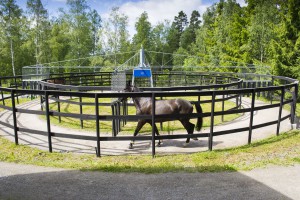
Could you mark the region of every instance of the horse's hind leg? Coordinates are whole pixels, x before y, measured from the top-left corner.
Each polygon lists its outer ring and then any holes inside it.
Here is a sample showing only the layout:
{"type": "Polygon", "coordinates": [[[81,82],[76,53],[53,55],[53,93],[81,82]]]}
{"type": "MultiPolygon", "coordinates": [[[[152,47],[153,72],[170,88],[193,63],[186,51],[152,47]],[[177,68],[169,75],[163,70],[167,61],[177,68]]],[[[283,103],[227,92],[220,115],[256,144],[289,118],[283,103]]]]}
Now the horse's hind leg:
{"type": "MultiPolygon", "coordinates": [[[[133,134],[134,137],[137,136],[138,133],[145,124],[146,122],[143,120],[139,120],[136,128],[134,132],[134,136],[133,134]]],[[[132,140],[129,145],[129,149],[133,149],[134,140],[132,140]]]]}
{"type": "MultiPolygon", "coordinates": [[[[186,120],[180,120],[180,121],[186,130],[187,130],[188,134],[193,134],[195,125],[186,120]]],[[[190,142],[190,138],[187,138],[186,140],[186,144],[190,142]]]]}

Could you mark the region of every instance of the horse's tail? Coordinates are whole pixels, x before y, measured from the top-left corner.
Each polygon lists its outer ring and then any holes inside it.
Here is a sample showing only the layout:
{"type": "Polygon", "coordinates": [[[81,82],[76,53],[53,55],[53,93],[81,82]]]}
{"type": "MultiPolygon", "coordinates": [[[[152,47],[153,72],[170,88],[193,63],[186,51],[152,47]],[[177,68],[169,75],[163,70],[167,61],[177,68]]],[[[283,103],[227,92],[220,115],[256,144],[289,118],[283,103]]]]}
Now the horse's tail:
{"type": "MultiPolygon", "coordinates": [[[[203,118],[202,116],[197,118],[196,130],[199,131],[201,130],[203,123],[203,118]]],[[[202,112],[202,107],[201,107],[199,102],[197,102],[196,104],[195,102],[195,106],[197,113],[198,113],[202,114],[203,110],[202,112]]]]}

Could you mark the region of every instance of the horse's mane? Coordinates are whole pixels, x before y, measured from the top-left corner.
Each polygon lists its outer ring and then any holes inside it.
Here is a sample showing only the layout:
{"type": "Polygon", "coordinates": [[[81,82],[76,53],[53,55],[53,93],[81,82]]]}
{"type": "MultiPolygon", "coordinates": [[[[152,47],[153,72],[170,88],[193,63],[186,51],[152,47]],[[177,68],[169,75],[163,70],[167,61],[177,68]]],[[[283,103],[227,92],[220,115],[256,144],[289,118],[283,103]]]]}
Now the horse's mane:
{"type": "Polygon", "coordinates": [[[143,92],[143,90],[142,90],[136,86],[133,86],[133,92],[143,92]]]}

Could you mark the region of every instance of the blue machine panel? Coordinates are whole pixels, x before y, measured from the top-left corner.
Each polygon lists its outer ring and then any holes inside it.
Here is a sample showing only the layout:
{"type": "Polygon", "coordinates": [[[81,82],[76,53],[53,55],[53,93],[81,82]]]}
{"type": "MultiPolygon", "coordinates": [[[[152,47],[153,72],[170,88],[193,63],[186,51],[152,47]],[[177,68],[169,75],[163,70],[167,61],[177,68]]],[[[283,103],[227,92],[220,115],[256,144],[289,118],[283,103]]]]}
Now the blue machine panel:
{"type": "Polygon", "coordinates": [[[152,76],[151,73],[151,69],[145,69],[137,68],[139,69],[134,69],[133,73],[134,77],[141,78],[150,78],[152,76]]]}

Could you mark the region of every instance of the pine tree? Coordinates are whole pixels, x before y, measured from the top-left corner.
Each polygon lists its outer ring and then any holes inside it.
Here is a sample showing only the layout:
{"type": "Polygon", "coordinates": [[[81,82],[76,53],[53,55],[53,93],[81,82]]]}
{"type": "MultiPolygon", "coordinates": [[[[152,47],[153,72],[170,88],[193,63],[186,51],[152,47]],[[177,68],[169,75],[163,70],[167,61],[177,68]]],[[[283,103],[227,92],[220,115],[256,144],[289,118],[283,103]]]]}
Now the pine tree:
{"type": "Polygon", "coordinates": [[[300,79],[300,73],[299,66],[300,68],[299,56],[300,50],[299,46],[300,41],[299,37],[300,27],[300,21],[299,23],[300,15],[300,2],[296,0],[290,0],[287,2],[283,1],[276,5],[280,12],[280,17],[281,21],[275,29],[275,33],[276,37],[272,40],[270,46],[271,46],[270,55],[271,53],[271,58],[273,73],[277,75],[286,76],[300,79]]]}
{"type": "Polygon", "coordinates": [[[50,35],[50,29],[51,31],[50,23],[48,19],[48,14],[47,10],[43,7],[41,0],[28,0],[27,3],[27,8],[29,13],[31,17],[32,42],[35,50],[35,54],[36,64],[40,64],[44,62],[49,62],[51,58],[50,53],[49,41],[50,35]]]}
{"type": "MultiPolygon", "coordinates": [[[[81,58],[89,56],[92,50],[93,42],[91,34],[92,25],[89,19],[88,12],[89,8],[85,0],[68,0],[67,3],[69,9],[65,16],[70,27],[69,32],[70,41],[69,46],[70,44],[70,50],[68,56],[68,58],[72,59],[81,58]]],[[[89,64],[87,59],[83,61],[79,60],[73,64],[80,65],[85,65],[89,64]]]]}
{"type": "Polygon", "coordinates": [[[101,27],[101,23],[102,21],[101,17],[95,9],[89,13],[89,15],[91,23],[91,34],[93,43],[92,46],[92,54],[95,55],[95,54],[100,52],[101,47],[99,47],[99,31],[101,27]]]}
{"type": "Polygon", "coordinates": [[[180,45],[180,39],[182,34],[184,30],[188,25],[188,21],[187,16],[183,11],[178,12],[178,16],[175,16],[170,29],[167,39],[169,45],[168,46],[168,52],[176,52],[180,45]]]}
{"type": "Polygon", "coordinates": [[[180,38],[180,46],[184,48],[185,49],[190,49],[192,43],[195,43],[196,39],[196,31],[199,29],[201,21],[199,18],[200,18],[200,14],[198,11],[194,10],[191,15],[189,26],[184,30],[180,38]]]}
{"type": "Polygon", "coordinates": [[[67,21],[65,20],[63,16],[61,16],[56,20],[52,22],[51,37],[49,41],[49,45],[51,50],[51,62],[53,62],[62,61],[67,59],[67,55],[69,55],[70,48],[70,44],[69,29],[69,25],[67,21]]]}

